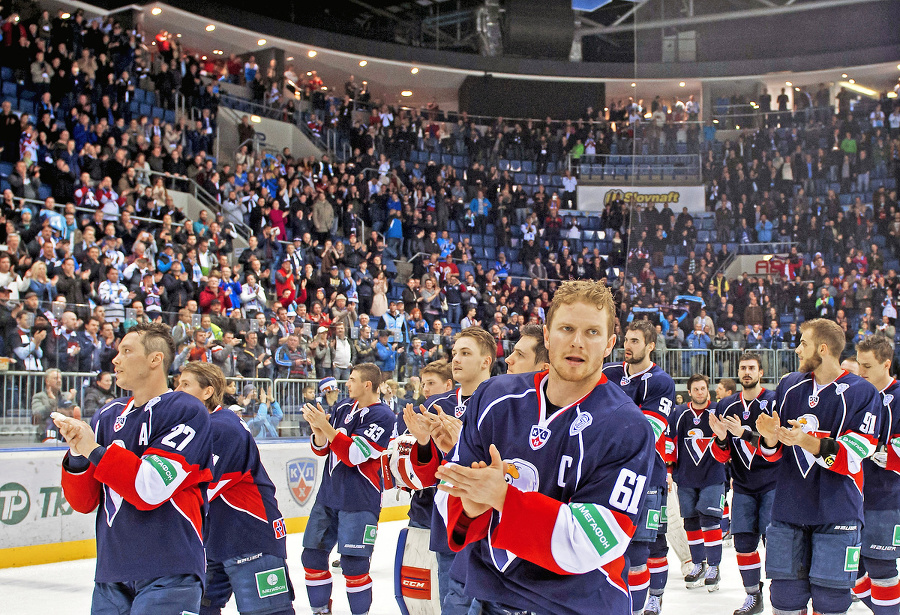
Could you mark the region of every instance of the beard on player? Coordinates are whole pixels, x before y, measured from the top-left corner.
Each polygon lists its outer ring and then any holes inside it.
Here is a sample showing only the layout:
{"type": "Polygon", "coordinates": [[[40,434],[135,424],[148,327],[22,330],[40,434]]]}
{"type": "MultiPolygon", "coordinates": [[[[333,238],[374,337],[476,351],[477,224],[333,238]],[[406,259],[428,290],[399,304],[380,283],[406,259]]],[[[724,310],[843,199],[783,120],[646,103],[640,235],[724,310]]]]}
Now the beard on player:
{"type": "Polygon", "coordinates": [[[626,363],[631,364],[638,364],[642,363],[645,359],[646,355],[646,348],[641,354],[635,354],[631,349],[626,349],[624,355],[624,359],[626,363]]]}
{"type": "Polygon", "coordinates": [[[810,356],[802,360],[799,367],[799,372],[808,373],[815,371],[822,363],[822,358],[817,348],[812,350],[813,354],[810,356]]]}
{"type": "Polygon", "coordinates": [[[749,375],[741,376],[741,384],[743,388],[748,389],[755,389],[760,382],[760,378],[753,379],[753,376],[749,375]]]}

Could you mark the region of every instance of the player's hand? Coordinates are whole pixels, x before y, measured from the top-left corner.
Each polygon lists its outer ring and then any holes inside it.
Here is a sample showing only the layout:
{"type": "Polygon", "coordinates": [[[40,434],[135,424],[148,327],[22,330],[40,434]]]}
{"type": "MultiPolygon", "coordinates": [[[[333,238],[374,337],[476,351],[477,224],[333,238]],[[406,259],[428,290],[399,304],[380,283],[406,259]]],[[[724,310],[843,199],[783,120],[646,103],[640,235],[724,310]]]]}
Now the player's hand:
{"type": "Polygon", "coordinates": [[[708,414],[708,421],[710,427],[718,439],[723,440],[727,439],[728,428],[725,424],[713,411],[708,414]]]}
{"type": "Polygon", "coordinates": [[[454,464],[442,465],[437,472],[437,476],[440,481],[438,489],[460,498],[466,515],[472,518],[479,516],[492,508],[502,512],[508,487],[505,478],[505,464],[496,446],[492,444],[490,448],[491,463],[477,462],[469,468],[454,464]]]}
{"type": "Polygon", "coordinates": [[[744,425],[734,416],[727,416],[722,418],[722,421],[725,425],[729,433],[736,437],[741,437],[746,429],[744,425]]]}
{"type": "Polygon", "coordinates": [[[445,454],[449,453],[458,441],[462,426],[462,421],[445,413],[438,407],[437,421],[432,422],[431,438],[435,441],[436,446],[445,454]]]}
{"type": "Polygon", "coordinates": [[[61,413],[55,412],[50,415],[54,423],[70,447],[70,449],[74,454],[87,457],[93,450],[99,447],[96,441],[94,433],[90,426],[86,423],[80,420],[62,415],[61,413]]]}
{"type": "Polygon", "coordinates": [[[799,446],[804,449],[815,455],[819,455],[821,444],[820,439],[803,431],[803,425],[797,420],[792,419],[788,421],[792,428],[783,427],[779,427],[778,436],[780,441],[786,445],[793,446],[799,446]]]}
{"type": "Polygon", "coordinates": [[[320,403],[316,405],[309,403],[304,405],[302,413],[304,418],[313,430],[318,430],[322,435],[326,434],[329,428],[333,429],[329,422],[330,415],[326,414],[320,403]]]}
{"type": "Polygon", "coordinates": [[[761,413],[758,417],[756,423],[757,430],[760,434],[768,443],[779,441],[778,432],[781,424],[777,410],[771,416],[765,413],[761,413]]]}
{"type": "Polygon", "coordinates": [[[403,413],[403,418],[408,430],[416,439],[418,443],[422,446],[428,445],[431,439],[432,423],[432,415],[426,409],[424,405],[420,405],[420,411],[417,413],[414,409],[413,404],[406,404],[403,413]]]}

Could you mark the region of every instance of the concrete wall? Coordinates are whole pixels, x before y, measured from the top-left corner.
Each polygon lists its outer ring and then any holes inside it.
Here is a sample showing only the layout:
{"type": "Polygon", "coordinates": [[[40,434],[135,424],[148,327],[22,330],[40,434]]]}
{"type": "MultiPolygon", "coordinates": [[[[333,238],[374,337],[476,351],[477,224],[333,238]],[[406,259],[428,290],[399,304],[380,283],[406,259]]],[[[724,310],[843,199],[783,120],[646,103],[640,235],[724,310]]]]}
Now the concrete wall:
{"type": "MultiPolygon", "coordinates": [[[[290,149],[294,157],[322,156],[324,152],[319,148],[295,125],[266,118],[260,116],[260,123],[252,123],[257,133],[265,138],[262,142],[263,150],[279,153],[286,147],[290,149]]],[[[220,107],[218,117],[219,144],[218,149],[221,158],[220,163],[234,163],[233,153],[237,151],[239,143],[237,129],[242,117],[245,113],[224,107],[220,107]]]]}

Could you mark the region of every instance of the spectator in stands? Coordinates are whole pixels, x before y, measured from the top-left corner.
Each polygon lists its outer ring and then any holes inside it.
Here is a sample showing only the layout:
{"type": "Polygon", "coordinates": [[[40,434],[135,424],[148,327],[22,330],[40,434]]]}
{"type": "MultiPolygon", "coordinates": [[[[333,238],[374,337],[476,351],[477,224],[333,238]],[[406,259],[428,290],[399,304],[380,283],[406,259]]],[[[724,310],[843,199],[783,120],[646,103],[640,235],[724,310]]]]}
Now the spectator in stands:
{"type": "Polygon", "coordinates": [[[50,416],[53,412],[59,412],[70,417],[81,418],[81,409],[76,403],[77,391],[73,388],[68,391],[62,391],[63,382],[60,370],[52,367],[46,371],[44,381],[44,388],[33,395],[31,405],[33,424],[38,426],[38,435],[42,442],[60,439],[56,429],[50,416]]]}
{"type": "Polygon", "coordinates": [[[83,399],[83,418],[88,419],[107,403],[116,397],[112,382],[112,373],[105,371],[101,371],[93,382],[85,389],[83,399]]]}

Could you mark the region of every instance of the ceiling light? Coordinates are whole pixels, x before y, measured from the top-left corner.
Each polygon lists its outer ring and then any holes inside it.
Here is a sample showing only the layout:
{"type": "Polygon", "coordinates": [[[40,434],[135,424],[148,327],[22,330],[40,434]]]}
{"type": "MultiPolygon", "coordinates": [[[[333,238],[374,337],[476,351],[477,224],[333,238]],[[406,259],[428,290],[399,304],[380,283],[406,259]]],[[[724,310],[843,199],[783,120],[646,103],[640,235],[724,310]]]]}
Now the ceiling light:
{"type": "Polygon", "coordinates": [[[207,56],[205,55],[204,55],[200,58],[205,61],[206,59],[207,61],[207,56]]]}
{"type": "Polygon", "coordinates": [[[260,46],[265,46],[267,42],[266,39],[260,39],[257,41],[257,45],[260,46]]]}
{"type": "Polygon", "coordinates": [[[294,57],[292,56],[290,56],[285,59],[288,61],[293,61],[294,59],[294,57]]]}
{"type": "Polygon", "coordinates": [[[179,34],[176,34],[177,39],[178,38],[182,38],[182,34],[181,33],[177,33],[179,34]]]}
{"type": "Polygon", "coordinates": [[[719,120],[717,119],[713,119],[713,123],[716,124],[720,123],[719,122],[719,120]]]}
{"type": "Polygon", "coordinates": [[[419,71],[420,70],[416,67],[414,67],[411,69],[411,73],[413,74],[417,74],[419,71]]]}
{"type": "Polygon", "coordinates": [[[686,85],[687,84],[683,81],[681,82],[679,82],[679,87],[685,87],[686,85]]]}
{"type": "Polygon", "coordinates": [[[312,76],[312,72],[310,71],[309,70],[306,74],[306,76],[312,76]]]}
{"type": "Polygon", "coordinates": [[[898,95],[896,92],[892,91],[886,93],[887,98],[893,99],[898,97],[898,95]]]}
{"type": "Polygon", "coordinates": [[[61,18],[65,20],[70,18],[71,16],[71,14],[67,12],[63,13],[62,12],[61,18]]]}
{"type": "Polygon", "coordinates": [[[205,28],[207,32],[213,32],[216,28],[216,26],[212,24],[208,25],[205,28]]]}
{"type": "Polygon", "coordinates": [[[898,70],[900,70],[900,64],[897,65],[898,70]]]}
{"type": "Polygon", "coordinates": [[[322,91],[326,91],[328,90],[327,86],[325,86],[324,85],[320,88],[322,91]]]}
{"type": "Polygon", "coordinates": [[[223,55],[224,52],[221,50],[215,50],[212,52],[216,55],[223,55]]]}
{"type": "Polygon", "coordinates": [[[793,88],[796,90],[794,91],[800,92],[800,88],[798,87],[793,88]]]}
{"type": "Polygon", "coordinates": [[[842,86],[853,91],[872,97],[876,97],[878,94],[875,90],[856,84],[853,80],[849,80],[851,81],[841,83],[842,86]]]}
{"type": "Polygon", "coordinates": [[[309,58],[313,58],[316,57],[317,53],[318,52],[314,50],[310,50],[307,55],[308,55],[309,58]]]}
{"type": "Polygon", "coordinates": [[[409,90],[405,90],[401,92],[401,96],[405,97],[409,97],[412,96],[413,92],[409,90]]]}
{"type": "Polygon", "coordinates": [[[788,81],[786,81],[785,84],[787,87],[791,87],[793,86],[792,82],[788,81]]]}
{"type": "Polygon", "coordinates": [[[359,66],[361,67],[365,67],[367,65],[367,61],[366,60],[362,60],[359,62],[359,66]]]}
{"type": "Polygon", "coordinates": [[[848,75],[845,73],[841,75],[841,78],[846,79],[848,78],[848,75]]]}
{"type": "Polygon", "coordinates": [[[256,123],[261,123],[261,119],[260,116],[256,115],[251,115],[250,120],[251,122],[256,123]]]}
{"type": "Polygon", "coordinates": [[[854,79],[849,79],[849,81],[847,81],[851,84],[855,84],[856,83],[854,79]]]}
{"type": "Polygon", "coordinates": [[[162,9],[158,7],[154,7],[151,11],[151,14],[155,16],[161,14],[162,10],[162,9]]]}

